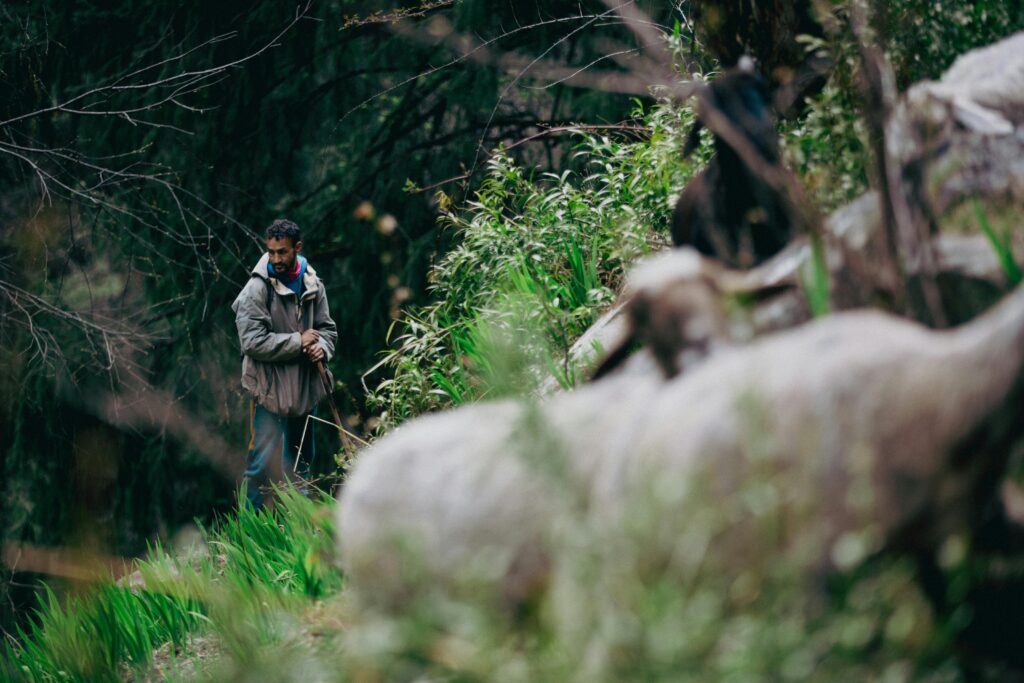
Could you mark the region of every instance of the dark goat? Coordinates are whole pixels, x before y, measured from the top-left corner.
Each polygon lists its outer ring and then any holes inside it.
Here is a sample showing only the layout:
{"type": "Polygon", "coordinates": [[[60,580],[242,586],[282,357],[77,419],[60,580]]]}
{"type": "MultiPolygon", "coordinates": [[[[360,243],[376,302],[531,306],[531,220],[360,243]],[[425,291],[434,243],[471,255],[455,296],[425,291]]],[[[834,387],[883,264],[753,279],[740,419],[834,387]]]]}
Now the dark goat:
{"type": "Polygon", "coordinates": [[[672,239],[677,246],[690,245],[703,254],[714,257],[733,267],[750,267],[758,264],[780,251],[792,237],[793,225],[781,187],[764,172],[770,169],[776,180],[782,175],[777,135],[771,114],[767,84],[749,68],[740,67],[726,72],[703,89],[698,96],[698,122],[688,136],[683,154],[689,154],[698,143],[700,129],[705,126],[714,133],[715,155],[704,170],[690,182],[680,195],[672,219],[672,239]]]}

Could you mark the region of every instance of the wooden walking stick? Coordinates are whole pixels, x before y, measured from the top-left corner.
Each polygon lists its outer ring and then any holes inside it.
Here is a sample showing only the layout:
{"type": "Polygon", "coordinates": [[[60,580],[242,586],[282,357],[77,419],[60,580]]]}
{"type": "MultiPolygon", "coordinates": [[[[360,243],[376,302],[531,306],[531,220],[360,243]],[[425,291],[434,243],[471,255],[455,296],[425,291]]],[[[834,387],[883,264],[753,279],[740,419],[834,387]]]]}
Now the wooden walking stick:
{"type": "MultiPolygon", "coordinates": [[[[340,413],[334,400],[332,386],[323,360],[314,362],[330,405],[334,421],[334,425],[338,430],[344,454],[344,458],[340,464],[343,469],[348,469],[352,459],[358,448],[353,442],[357,442],[363,446],[368,446],[368,443],[345,429],[342,424],[340,413]]],[[[302,453],[310,420],[329,424],[333,424],[310,413],[306,417],[306,422],[297,452],[302,453]]],[[[298,457],[295,462],[295,468],[298,469],[298,457]]]]}
{"type": "Polygon", "coordinates": [[[346,452],[351,453],[355,451],[354,443],[352,442],[342,424],[340,414],[333,396],[333,389],[324,362],[321,360],[315,362],[322,384],[325,390],[335,423],[338,429],[343,448],[346,452]]]}

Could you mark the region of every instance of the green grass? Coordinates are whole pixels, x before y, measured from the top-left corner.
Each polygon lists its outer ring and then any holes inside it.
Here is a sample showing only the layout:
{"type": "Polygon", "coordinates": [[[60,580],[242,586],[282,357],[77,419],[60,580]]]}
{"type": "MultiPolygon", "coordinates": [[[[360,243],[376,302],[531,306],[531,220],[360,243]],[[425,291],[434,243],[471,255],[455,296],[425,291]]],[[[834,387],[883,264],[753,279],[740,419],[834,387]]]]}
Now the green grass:
{"type": "MultiPolygon", "coordinates": [[[[48,588],[35,625],[26,632],[19,632],[19,643],[5,643],[3,655],[5,680],[47,681],[52,680],[85,681],[117,681],[123,665],[146,665],[155,648],[167,641],[180,648],[189,633],[202,623],[203,619],[198,602],[186,594],[158,590],[133,591],[105,583],[63,602],[48,588]]],[[[144,570],[154,569],[150,564],[144,570]]]]}
{"type": "MultiPolygon", "coordinates": [[[[272,611],[301,609],[306,603],[339,592],[343,578],[332,562],[331,500],[321,495],[309,500],[289,489],[283,489],[275,509],[256,512],[246,507],[203,532],[207,552],[188,561],[174,558],[159,546],[152,549],[147,559],[136,563],[145,588],[121,587],[112,580],[85,588],[62,599],[49,587],[30,627],[2,643],[0,673],[4,681],[121,681],[128,672],[146,670],[156,649],[167,643],[176,652],[187,648],[189,634],[212,628],[224,648],[250,649],[250,637],[237,637],[238,630],[265,620],[272,611]]],[[[273,627],[262,630],[273,635],[273,627]]]]}
{"type": "Polygon", "coordinates": [[[821,237],[817,235],[812,235],[810,240],[812,253],[812,257],[801,273],[803,287],[812,315],[816,318],[828,315],[831,310],[831,303],[829,273],[821,237]]]}
{"type": "Polygon", "coordinates": [[[1013,248],[1012,231],[1008,225],[1000,234],[996,232],[988,218],[987,214],[979,202],[975,199],[972,204],[976,220],[982,232],[990,242],[996,254],[998,260],[1010,285],[1015,286],[1022,281],[1022,271],[1014,255],[1013,248]]]}

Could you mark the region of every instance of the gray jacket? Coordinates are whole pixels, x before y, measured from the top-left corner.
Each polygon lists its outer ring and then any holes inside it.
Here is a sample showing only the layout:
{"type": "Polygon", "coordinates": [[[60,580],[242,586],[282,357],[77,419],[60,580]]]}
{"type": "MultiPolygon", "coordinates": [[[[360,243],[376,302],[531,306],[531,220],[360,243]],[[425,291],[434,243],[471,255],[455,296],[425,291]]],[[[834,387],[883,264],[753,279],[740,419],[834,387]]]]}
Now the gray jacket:
{"type": "Polygon", "coordinates": [[[268,255],[264,254],[252,271],[252,276],[233,303],[239,340],[243,354],[242,385],[262,407],[275,414],[297,416],[310,412],[325,395],[318,371],[302,351],[301,332],[312,327],[320,334],[320,344],[326,352],[326,361],[333,357],[337,338],[337,328],[330,315],[324,286],[312,266],[307,265],[301,299],[275,278],[269,278],[267,271],[268,255]],[[273,289],[268,310],[268,282],[273,289]]]}

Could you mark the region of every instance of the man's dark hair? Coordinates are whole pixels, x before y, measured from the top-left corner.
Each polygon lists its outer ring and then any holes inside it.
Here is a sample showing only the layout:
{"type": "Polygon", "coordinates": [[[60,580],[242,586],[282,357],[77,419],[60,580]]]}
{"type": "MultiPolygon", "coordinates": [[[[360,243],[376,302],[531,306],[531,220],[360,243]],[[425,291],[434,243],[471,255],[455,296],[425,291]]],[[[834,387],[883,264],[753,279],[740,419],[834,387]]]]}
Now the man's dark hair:
{"type": "Polygon", "coordinates": [[[296,223],[286,219],[277,219],[272,222],[270,226],[266,229],[266,239],[272,238],[277,239],[289,238],[293,247],[301,240],[301,236],[300,229],[296,223]]]}

